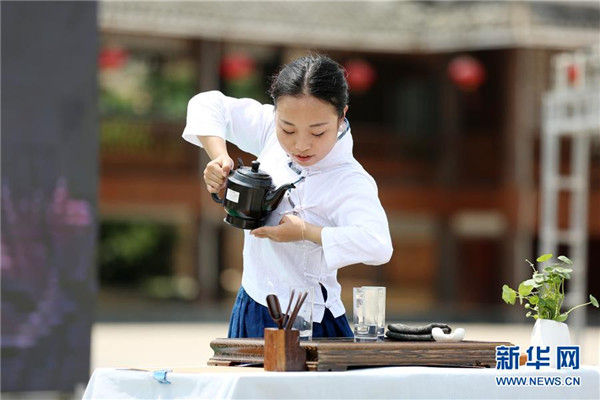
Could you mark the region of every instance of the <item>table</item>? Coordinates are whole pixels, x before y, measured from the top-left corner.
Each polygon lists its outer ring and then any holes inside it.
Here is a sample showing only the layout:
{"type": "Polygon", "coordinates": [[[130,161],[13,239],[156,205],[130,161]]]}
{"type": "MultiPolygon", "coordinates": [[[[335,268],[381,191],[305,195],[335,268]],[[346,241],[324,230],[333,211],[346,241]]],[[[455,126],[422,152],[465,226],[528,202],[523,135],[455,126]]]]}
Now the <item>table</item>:
{"type": "Polygon", "coordinates": [[[165,375],[170,384],[159,383],[153,371],[114,369],[103,368],[95,370],[87,386],[83,399],[300,399],[432,399],[441,398],[464,399],[600,399],[600,366],[583,366],[577,370],[559,370],[552,368],[536,369],[530,366],[509,371],[484,368],[454,368],[405,366],[361,369],[338,372],[265,372],[261,368],[239,367],[210,367],[194,369],[175,369],[165,375]],[[521,379],[520,383],[502,382],[498,379],[521,379]]]}

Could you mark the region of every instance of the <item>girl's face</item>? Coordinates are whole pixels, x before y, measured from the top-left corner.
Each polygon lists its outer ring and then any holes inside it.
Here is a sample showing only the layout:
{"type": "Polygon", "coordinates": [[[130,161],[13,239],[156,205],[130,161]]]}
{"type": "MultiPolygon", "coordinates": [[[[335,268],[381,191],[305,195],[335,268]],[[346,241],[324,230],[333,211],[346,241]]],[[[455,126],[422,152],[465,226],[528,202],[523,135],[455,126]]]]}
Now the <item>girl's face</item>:
{"type": "Polygon", "coordinates": [[[311,95],[292,96],[286,95],[278,98],[275,116],[277,138],[282,147],[290,157],[301,166],[309,166],[313,165],[325,157],[332,149],[336,143],[338,131],[347,110],[346,105],[343,116],[339,118],[334,106],[311,95]]]}

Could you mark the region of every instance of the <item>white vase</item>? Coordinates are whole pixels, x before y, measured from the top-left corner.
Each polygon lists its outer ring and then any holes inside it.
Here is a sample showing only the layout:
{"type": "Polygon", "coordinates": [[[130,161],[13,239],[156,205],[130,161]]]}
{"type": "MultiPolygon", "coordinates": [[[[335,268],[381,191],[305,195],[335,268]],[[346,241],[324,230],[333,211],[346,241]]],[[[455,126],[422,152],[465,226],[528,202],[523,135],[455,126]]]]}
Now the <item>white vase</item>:
{"type": "Polygon", "coordinates": [[[533,357],[537,356],[536,349],[538,346],[544,350],[548,345],[550,348],[550,353],[548,354],[550,363],[550,367],[556,367],[557,355],[557,346],[569,346],[571,343],[568,325],[564,323],[546,319],[537,319],[534,325],[531,337],[531,341],[530,345],[534,347],[533,352],[533,357]]]}

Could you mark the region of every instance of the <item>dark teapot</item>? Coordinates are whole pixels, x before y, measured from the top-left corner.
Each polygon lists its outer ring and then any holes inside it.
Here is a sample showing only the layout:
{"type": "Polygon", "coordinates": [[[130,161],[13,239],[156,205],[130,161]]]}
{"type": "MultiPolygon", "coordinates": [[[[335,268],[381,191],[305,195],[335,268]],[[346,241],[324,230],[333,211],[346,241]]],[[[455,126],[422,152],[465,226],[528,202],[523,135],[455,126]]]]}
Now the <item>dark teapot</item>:
{"type": "Polygon", "coordinates": [[[295,188],[293,183],[283,185],[278,188],[273,187],[271,175],[259,169],[260,163],[252,160],[251,167],[245,167],[239,158],[237,169],[231,171],[226,183],[225,196],[222,200],[217,194],[212,194],[213,200],[218,203],[222,203],[227,214],[224,221],[233,226],[242,229],[254,229],[265,225],[266,219],[271,212],[277,207],[288,189],[295,188]]]}

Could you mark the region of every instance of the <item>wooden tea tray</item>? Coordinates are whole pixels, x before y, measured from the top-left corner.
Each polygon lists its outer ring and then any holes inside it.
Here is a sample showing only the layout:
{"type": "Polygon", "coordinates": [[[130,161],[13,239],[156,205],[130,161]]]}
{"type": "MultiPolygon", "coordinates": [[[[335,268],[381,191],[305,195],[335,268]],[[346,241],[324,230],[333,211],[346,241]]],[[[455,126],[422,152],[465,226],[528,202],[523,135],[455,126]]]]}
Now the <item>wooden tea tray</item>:
{"type": "MultiPolygon", "coordinates": [[[[360,367],[405,366],[483,367],[496,367],[496,346],[513,346],[507,342],[484,342],[478,341],[444,342],[409,342],[386,340],[382,342],[362,343],[355,343],[352,338],[316,338],[311,341],[301,341],[300,346],[307,351],[307,369],[314,371],[337,371],[360,367]]],[[[208,360],[208,365],[217,366],[238,366],[242,365],[259,366],[263,364],[263,355],[264,339],[255,338],[231,339],[222,338],[213,340],[210,344],[215,354],[208,360]]]]}

